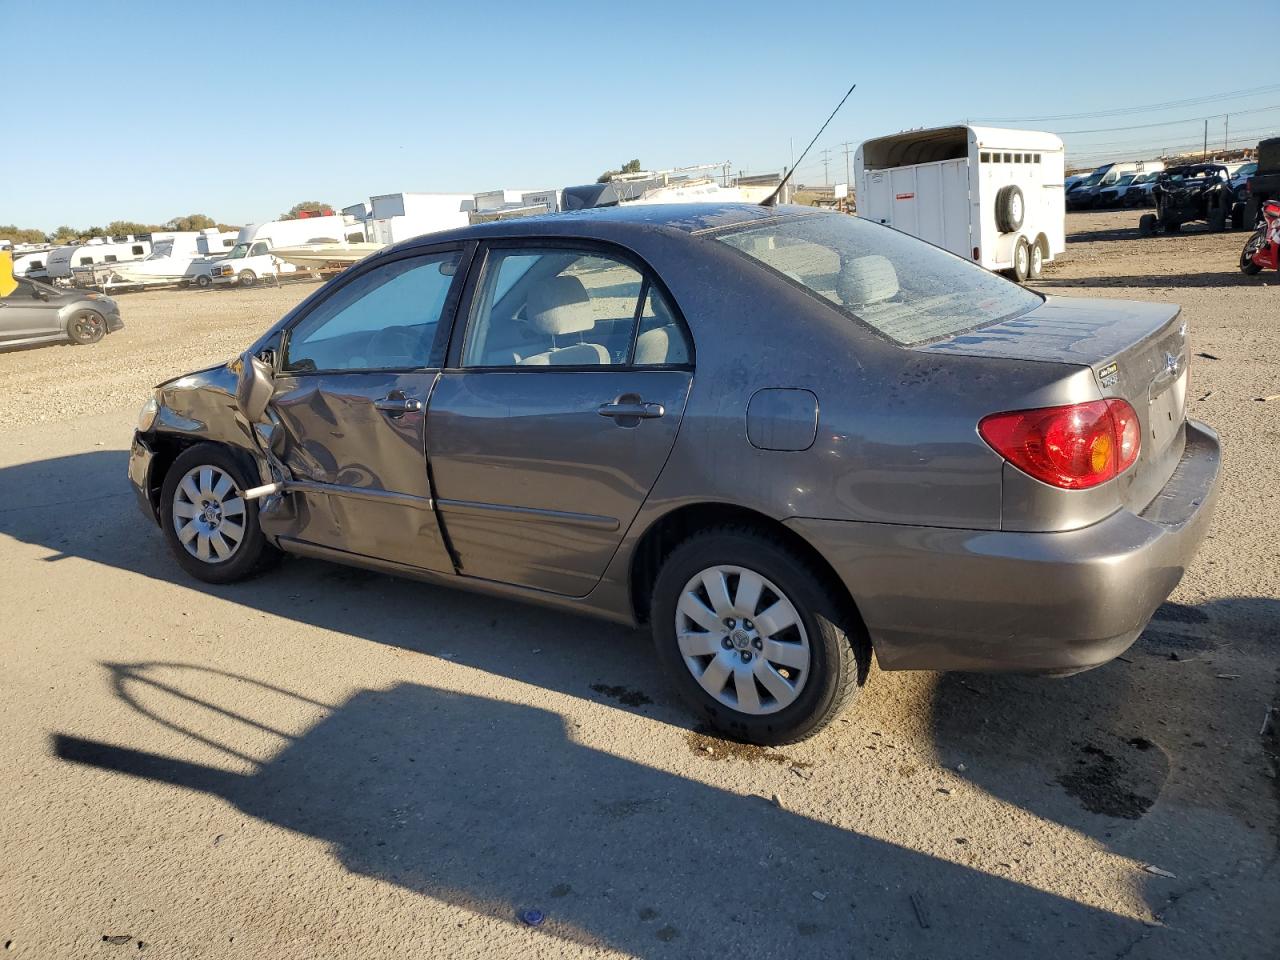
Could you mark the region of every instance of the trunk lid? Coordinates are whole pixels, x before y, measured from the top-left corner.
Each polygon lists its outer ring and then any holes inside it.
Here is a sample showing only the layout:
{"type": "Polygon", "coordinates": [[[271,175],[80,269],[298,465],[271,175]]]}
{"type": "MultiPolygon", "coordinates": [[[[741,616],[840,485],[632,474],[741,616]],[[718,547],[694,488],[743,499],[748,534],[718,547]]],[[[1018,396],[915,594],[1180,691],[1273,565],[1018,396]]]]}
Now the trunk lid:
{"type": "Polygon", "coordinates": [[[1124,504],[1134,510],[1144,509],[1165,485],[1182,456],[1185,439],[1185,409],[1189,367],[1187,328],[1176,305],[1128,301],[1078,299],[1049,297],[1043,305],[1027,314],[917,348],[925,352],[1086,366],[1092,369],[1101,397],[1121,397],[1135,407],[1143,430],[1139,460],[1118,479],[1124,504]]]}

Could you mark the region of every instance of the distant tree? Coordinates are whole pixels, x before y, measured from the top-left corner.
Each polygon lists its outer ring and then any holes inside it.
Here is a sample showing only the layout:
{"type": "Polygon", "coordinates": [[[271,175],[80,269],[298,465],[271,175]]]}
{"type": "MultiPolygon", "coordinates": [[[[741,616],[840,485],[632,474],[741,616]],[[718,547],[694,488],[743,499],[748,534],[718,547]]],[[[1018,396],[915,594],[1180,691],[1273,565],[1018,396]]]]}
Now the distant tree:
{"type": "Polygon", "coordinates": [[[642,168],[639,159],[632,159],[622,165],[619,170],[608,170],[601,174],[597,179],[597,183],[607,183],[615,177],[621,174],[632,174],[641,172],[642,168]]]}
{"type": "Polygon", "coordinates": [[[280,220],[287,220],[298,219],[300,214],[304,212],[319,215],[331,215],[334,211],[330,204],[317,201],[304,201],[294,205],[285,213],[280,216],[280,220]]]}
{"type": "Polygon", "coordinates": [[[236,225],[230,225],[217,222],[216,227],[220,232],[237,232],[240,230],[240,226],[236,225]]]}
{"type": "Polygon", "coordinates": [[[6,239],[16,243],[41,243],[45,241],[45,235],[43,231],[32,228],[20,228],[15,225],[0,225],[0,239],[6,239]]]}
{"type": "Polygon", "coordinates": [[[106,231],[109,235],[115,236],[148,234],[159,228],[153,225],[130,221],[118,220],[107,224],[106,231]]]}
{"type": "Polygon", "coordinates": [[[195,232],[216,226],[216,221],[207,215],[198,213],[174,218],[165,225],[167,229],[183,232],[195,232]]]}
{"type": "Polygon", "coordinates": [[[81,236],[81,231],[66,225],[61,225],[52,234],[48,235],[48,242],[56,244],[68,244],[81,236]]]}

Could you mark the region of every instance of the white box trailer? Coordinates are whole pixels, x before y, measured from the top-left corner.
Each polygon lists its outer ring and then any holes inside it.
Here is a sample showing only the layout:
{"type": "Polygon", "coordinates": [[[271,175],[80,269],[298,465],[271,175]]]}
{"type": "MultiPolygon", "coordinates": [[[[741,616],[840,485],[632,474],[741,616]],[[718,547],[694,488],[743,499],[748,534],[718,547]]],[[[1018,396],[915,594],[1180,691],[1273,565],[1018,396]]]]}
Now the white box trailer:
{"type": "Polygon", "coordinates": [[[366,222],[366,234],[369,241],[390,245],[413,237],[468,225],[468,211],[472,205],[472,196],[468,194],[426,193],[399,193],[370,197],[370,218],[366,222]]]}
{"type": "Polygon", "coordinates": [[[1064,149],[1060,138],[1045,132],[969,126],[954,126],[905,132],[866,141],[858,148],[855,159],[857,215],[883,223],[932,243],[991,270],[1006,271],[1017,281],[1038,277],[1044,264],[1065,250],[1064,149]]]}

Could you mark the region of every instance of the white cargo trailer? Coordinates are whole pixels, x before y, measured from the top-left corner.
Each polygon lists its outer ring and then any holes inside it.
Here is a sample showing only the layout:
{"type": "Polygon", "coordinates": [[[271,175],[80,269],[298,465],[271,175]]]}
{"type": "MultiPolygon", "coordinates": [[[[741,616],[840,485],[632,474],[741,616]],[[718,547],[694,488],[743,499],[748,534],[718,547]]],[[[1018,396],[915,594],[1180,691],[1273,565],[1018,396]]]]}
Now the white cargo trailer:
{"type": "Polygon", "coordinates": [[[1061,139],[1046,132],[969,126],[956,126],[905,132],[866,141],[856,151],[857,214],[931,242],[990,270],[1007,271],[1016,281],[1039,277],[1043,266],[1065,250],[1064,151],[1061,139]]]}

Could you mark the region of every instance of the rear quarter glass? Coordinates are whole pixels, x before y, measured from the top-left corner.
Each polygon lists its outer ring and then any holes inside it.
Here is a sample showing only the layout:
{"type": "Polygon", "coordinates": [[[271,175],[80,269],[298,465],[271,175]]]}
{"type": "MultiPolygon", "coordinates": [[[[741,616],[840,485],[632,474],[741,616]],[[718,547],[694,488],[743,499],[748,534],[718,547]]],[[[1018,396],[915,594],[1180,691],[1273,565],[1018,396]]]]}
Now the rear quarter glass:
{"type": "Polygon", "coordinates": [[[1022,315],[1038,307],[1044,299],[953,254],[888,227],[842,214],[820,214],[769,223],[765,226],[719,233],[716,238],[801,286],[902,346],[914,346],[1022,315]]]}

